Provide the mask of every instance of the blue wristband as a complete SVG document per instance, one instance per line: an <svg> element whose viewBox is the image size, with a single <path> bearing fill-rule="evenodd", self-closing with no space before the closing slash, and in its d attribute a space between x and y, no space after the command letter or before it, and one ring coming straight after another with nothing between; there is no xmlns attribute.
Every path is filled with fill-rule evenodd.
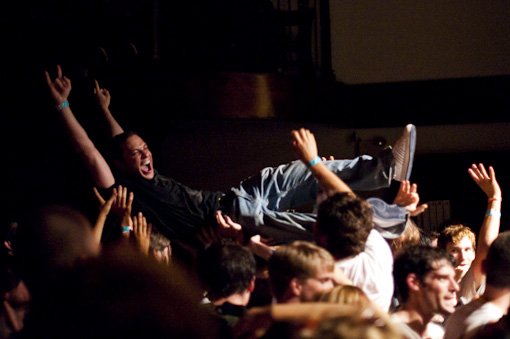
<svg viewBox="0 0 510 339"><path fill-rule="evenodd" d="M307 168L310 168L319 163L322 162L322 159L318 156L313 159L307 164Z"/></svg>
<svg viewBox="0 0 510 339"><path fill-rule="evenodd" d="M501 211L500 211L496 209L490 209L486 211L485 216L491 216L499 218L501 218Z"/></svg>
<svg viewBox="0 0 510 339"><path fill-rule="evenodd" d="M132 229L132 227L130 226L123 226L122 229L122 233L129 233Z"/></svg>
<svg viewBox="0 0 510 339"><path fill-rule="evenodd" d="M66 99L66 101L62 103L57 105L56 108L59 112L63 110L64 108L69 107L69 103Z"/></svg>

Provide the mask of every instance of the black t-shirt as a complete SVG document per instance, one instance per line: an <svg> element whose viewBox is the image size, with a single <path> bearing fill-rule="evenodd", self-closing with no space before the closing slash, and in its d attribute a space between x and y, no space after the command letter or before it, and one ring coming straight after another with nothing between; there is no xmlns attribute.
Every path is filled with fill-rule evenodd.
<svg viewBox="0 0 510 339"><path fill-rule="evenodd" d="M127 187L128 192L134 192L133 215L141 211L146 218L148 223L152 223L161 233L172 240L177 240L193 246L197 245L197 240L194 235L202 226L216 224L215 211L220 207L220 198L225 194L221 192L214 192L194 190L172 179L161 175L156 171L153 179L149 180L139 177L134 177L118 171L114 172L116 183L111 189L120 185Z"/></svg>

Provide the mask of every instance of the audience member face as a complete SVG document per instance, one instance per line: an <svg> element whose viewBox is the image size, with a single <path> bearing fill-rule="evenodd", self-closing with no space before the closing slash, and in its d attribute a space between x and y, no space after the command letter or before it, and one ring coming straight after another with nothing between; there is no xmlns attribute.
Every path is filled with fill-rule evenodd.
<svg viewBox="0 0 510 339"><path fill-rule="evenodd" d="M318 292L330 290L334 287L333 278L333 272L320 271L314 276L306 279L300 282L300 301L304 302L313 301L315 296Z"/></svg>
<svg viewBox="0 0 510 339"><path fill-rule="evenodd" d="M138 175L149 180L154 177L154 172L152 160L152 155L146 143L137 135L133 135L128 138L125 141L122 145L124 151L123 154L123 169L128 172L134 175Z"/></svg>
<svg viewBox="0 0 510 339"><path fill-rule="evenodd" d="M439 267L438 268L427 273L424 278L422 285L421 302L421 306L422 310L431 314L437 314L447 315L454 312L457 301L456 293L459 291L459 287L455 279L455 271L451 264L444 262L438 262Z"/></svg>
<svg viewBox="0 0 510 339"><path fill-rule="evenodd" d="M457 261L457 265L455 269L457 282L459 282L465 275L471 266L472 263L475 258L475 252L471 241L468 237L464 237L457 243L448 243L446 248L447 252L451 254Z"/></svg>
<svg viewBox="0 0 510 339"><path fill-rule="evenodd" d="M153 250L152 252L155 259L159 262L166 265L169 265L171 260L171 248L172 247L168 246L161 250Z"/></svg>

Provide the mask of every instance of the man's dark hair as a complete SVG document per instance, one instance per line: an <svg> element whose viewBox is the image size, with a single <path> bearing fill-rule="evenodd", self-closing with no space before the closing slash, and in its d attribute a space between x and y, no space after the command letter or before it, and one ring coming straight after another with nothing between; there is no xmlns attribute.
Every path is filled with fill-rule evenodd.
<svg viewBox="0 0 510 339"><path fill-rule="evenodd" d="M501 233L491 245L488 252L486 260L486 284L492 286L499 288L510 288L510 270L507 268L510 267L510 231L506 231Z"/></svg>
<svg viewBox="0 0 510 339"><path fill-rule="evenodd" d="M139 134L133 131L126 131L115 136L111 139L108 145L107 154L109 160L112 161L116 160L121 161L123 160L123 154L124 150L122 146L125 141L130 137L134 135L140 136Z"/></svg>
<svg viewBox="0 0 510 339"><path fill-rule="evenodd" d="M449 263L454 267L456 266L456 262L453 256L448 253L444 250L440 248L423 245L416 245L404 249L395 259L393 272L395 284L398 295L402 302L405 302L409 296L409 291L407 283L407 276L412 273L416 275L419 280L423 283L426 274L431 271L439 268L445 263Z"/></svg>
<svg viewBox="0 0 510 339"><path fill-rule="evenodd" d="M371 207L365 200L347 193L338 193L325 200L319 207L316 229L320 235L326 236L327 240L326 249L337 259L343 259L361 253L365 248L366 241L370 232L373 228L372 213Z"/></svg>
<svg viewBox="0 0 510 339"><path fill-rule="evenodd" d="M208 298L212 301L245 291L250 285L256 273L256 261L249 249L229 239L225 239L220 242L214 243L205 248L199 255L197 259L197 270L199 279L204 286L207 292Z"/></svg>

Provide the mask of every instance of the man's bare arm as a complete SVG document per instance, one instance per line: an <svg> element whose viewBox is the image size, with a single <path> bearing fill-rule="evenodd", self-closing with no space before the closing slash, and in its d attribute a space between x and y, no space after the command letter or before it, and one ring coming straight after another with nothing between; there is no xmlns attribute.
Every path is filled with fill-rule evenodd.
<svg viewBox="0 0 510 339"><path fill-rule="evenodd" d="M100 109L106 122L111 139L117 135L124 133L123 129L110 112L109 107L111 100L111 96L109 91L105 88L101 88L97 80L95 80L95 84L94 93L96 102Z"/></svg>
<svg viewBox="0 0 510 339"><path fill-rule="evenodd" d="M319 184L323 190L329 196L339 192L344 192L354 194L349 186L327 167L322 161L309 168L314 177L318 180ZM300 128L302 129L292 131L293 140L292 143L296 156L306 165L307 165L318 156L318 151L316 141L314 135L308 129Z"/></svg>
<svg viewBox="0 0 510 339"><path fill-rule="evenodd" d="M68 104L68 99L71 89L71 80L62 75L61 67L57 65L57 76L53 81L49 74L45 72L47 83L52 97L62 120L67 133L73 146L87 167L93 179L96 186L100 188L110 188L115 182L113 174L109 165L90 139L86 132L75 117Z"/></svg>
<svg viewBox="0 0 510 339"><path fill-rule="evenodd" d="M482 268L482 262L486 259L490 246L498 236L500 228L500 217L502 192L496 179L495 172L492 166L489 167L489 172L487 172L483 164L475 165L474 163L468 171L468 172L477 185L481 188L488 197L487 212L485 216L479 232L475 259L472 264L472 267L475 281L476 289L482 284L485 278Z"/></svg>

